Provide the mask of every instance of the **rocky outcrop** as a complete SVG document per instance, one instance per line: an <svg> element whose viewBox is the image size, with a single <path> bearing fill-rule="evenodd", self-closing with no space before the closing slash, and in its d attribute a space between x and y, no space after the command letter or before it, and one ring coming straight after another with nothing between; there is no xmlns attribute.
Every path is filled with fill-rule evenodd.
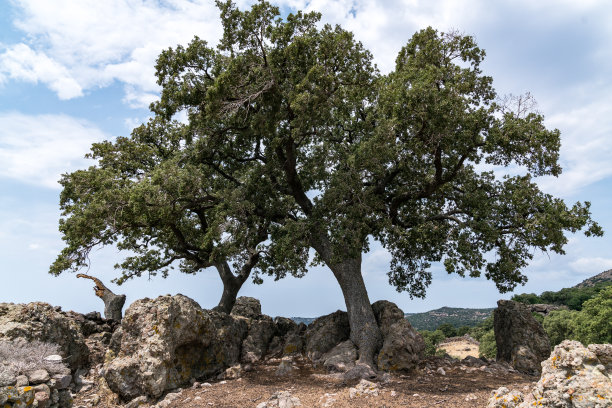
<svg viewBox="0 0 612 408"><path fill-rule="evenodd" d="M236 316L240 316L252 319L256 319L262 316L261 309L261 305L259 300L255 298L249 297L238 297L232 309L230 314Z"/></svg>
<svg viewBox="0 0 612 408"><path fill-rule="evenodd" d="M268 346L275 333L276 327L273 320L268 316L264 315L260 315L256 318L248 319L248 333L242 344L241 361L245 363L252 363L261 360L266 354L268 350Z"/></svg>
<svg viewBox="0 0 612 408"><path fill-rule="evenodd" d="M521 303L505 300L498 300L498 307L494 313L494 329L497 348L497 360L508 362L516 369L524 374L538 375L541 369L540 363L550 355L550 343L547 335L542 326L532 315L528 307Z"/></svg>
<svg viewBox="0 0 612 408"><path fill-rule="evenodd" d="M281 317L274 317L275 333L268 346L268 357L281 357L287 355L301 354L304 350L305 341L304 336L307 326L303 323L298 324L289 318Z"/></svg>
<svg viewBox="0 0 612 408"><path fill-rule="evenodd" d="M525 408L536 406L545 408L562 407L591 408L602 408L612 406L612 344L593 344L585 347L577 341L565 340L554 349L549 358L542 363L542 373L540 379L532 390L526 394L503 387L493 392L486 408Z"/></svg>
<svg viewBox="0 0 612 408"><path fill-rule="evenodd" d="M4 408L22 408L27 407L52 408L68 408L72 406L72 398L69 388L72 378L70 369L64 364L61 356L56 354L59 350L58 345L33 341L27 341L22 338L14 340L0 340L0 406Z"/></svg>
<svg viewBox="0 0 612 408"><path fill-rule="evenodd" d="M351 340L347 340L340 343L324 354L322 355L320 359L327 370L331 372L345 372L355 367L356 361L358 356L357 349Z"/></svg>
<svg viewBox="0 0 612 408"><path fill-rule="evenodd" d="M350 328L347 313L339 310L331 314L323 316L318 318L309 325L305 334L305 354L314 362L318 362L323 354L327 352L340 343L348 339L350 334Z"/></svg>
<svg viewBox="0 0 612 408"><path fill-rule="evenodd" d="M560 310L569 310L568 306L562 305L540 304L529 304L527 306L530 311L545 316L551 312L553 311Z"/></svg>
<svg viewBox="0 0 612 408"><path fill-rule="evenodd" d="M193 300L182 295L162 296L152 300L147 298L135 302L127 309L122 322L121 338L113 340L119 343L117 356L107 356L108 361L103 368L103 373L109 387L124 399L128 400L143 395L156 398L167 390L176 388L187 383L190 379L210 376L237 362L241 342L247 331L247 324L242 318L204 310Z"/></svg>
<svg viewBox="0 0 612 408"><path fill-rule="evenodd" d="M423 356L425 345L423 338L411 325L407 320L402 319L390 326L384 339L383 345L378 355L378 368L382 370L410 370L414 369Z"/></svg>
<svg viewBox="0 0 612 408"><path fill-rule="evenodd" d="M414 369L423 356L425 345L423 338L411 325L404 317L404 312L392 302L386 301L377 301L372 306L377 323L381 330L383 337L383 345L378 355L378 368L382 370L409 370Z"/></svg>
<svg viewBox="0 0 612 408"><path fill-rule="evenodd" d="M7 340L21 338L31 341L35 340L46 343L53 343L59 346L61 355L70 369L74 370L89 365L89 350L86 344L82 329L82 324L74 317L82 315L71 312L62 312L60 308L41 302L34 302L27 304L0 303L0 339Z"/></svg>

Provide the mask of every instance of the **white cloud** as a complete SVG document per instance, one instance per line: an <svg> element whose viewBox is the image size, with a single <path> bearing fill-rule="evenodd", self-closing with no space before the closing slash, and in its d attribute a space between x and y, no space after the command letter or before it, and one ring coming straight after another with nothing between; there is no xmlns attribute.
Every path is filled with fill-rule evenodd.
<svg viewBox="0 0 612 408"><path fill-rule="evenodd" d="M569 264L570 268L581 275L592 276L606 270L612 269L612 259L608 258L598 257L582 257L584 258L579 258Z"/></svg>
<svg viewBox="0 0 612 408"><path fill-rule="evenodd" d="M83 157L93 142L104 140L110 137L90 123L64 115L38 115L32 116L19 113L0 113L0 164L0 177L12 179L30 184L52 188L59 188L58 180L63 173L89 165Z"/></svg>
<svg viewBox="0 0 612 408"><path fill-rule="evenodd" d="M205 0L169 0L165 1L141 0L111 0L102 2L95 0L59 0L51 2L44 0L17 0L13 2L18 10L15 26L25 33L27 40L0 51L0 56L12 63L9 78L30 81L43 81L63 99L81 96L81 90L93 89L119 81L130 86L126 101L130 106L147 107L152 98L158 91L154 76L154 66L157 56L164 49L189 42L195 34L214 42L220 37L221 27L214 2ZM31 51L25 58L15 59L15 49L23 53L27 48ZM53 80L44 80L50 73Z"/></svg>
<svg viewBox="0 0 612 408"><path fill-rule="evenodd" d="M34 83L41 82L45 83L51 90L55 91L60 99L70 99L75 97L82 96L82 89L78 82L73 78L65 67L41 52L37 52L31 49L28 45L22 44L17 44L6 49L0 56L0 73L6 78L10 78Z"/></svg>
<svg viewBox="0 0 612 408"><path fill-rule="evenodd" d="M571 106L549 117L547 121L551 127L560 129L562 133L561 162L564 171L559 178L547 177L538 182L545 191L555 194L569 195L578 191L585 186L599 181L612 175L612 121L612 101L606 103L606 100L596 100L585 105L579 106Z"/></svg>

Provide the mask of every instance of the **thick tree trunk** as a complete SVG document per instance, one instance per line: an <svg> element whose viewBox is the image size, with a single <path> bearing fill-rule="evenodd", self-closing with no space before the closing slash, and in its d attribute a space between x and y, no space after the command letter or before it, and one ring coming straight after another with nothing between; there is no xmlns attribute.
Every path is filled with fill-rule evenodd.
<svg viewBox="0 0 612 408"><path fill-rule="evenodd" d="M215 265L223 283L223 290L221 298L218 305L213 309L221 312L230 313L236 301L237 295L250 273L251 268L248 269L248 273L245 274L241 273L237 276L232 273L228 263L226 262L216 263Z"/></svg>
<svg viewBox="0 0 612 408"><path fill-rule="evenodd" d="M375 356L382 346L382 334L378 326L374 315L361 272L361 253L356 258L346 257L337 263L333 261L339 257L333 257L330 243L325 234L313 238L312 243L313 247L332 271L342 290L347 310L351 332L350 337L352 342L357 346L359 354L358 362L365 364L376 370Z"/></svg>
<svg viewBox="0 0 612 408"><path fill-rule="evenodd" d="M366 364L372 368L376 368L375 360L375 356L382 346L382 335L376 321L361 272L361 256L357 259L348 259L336 264L329 265L333 272L340 286L344 296L346 306L351 330L350 337L351 341L357 346L359 354L358 362Z"/></svg>
<svg viewBox="0 0 612 408"><path fill-rule="evenodd" d="M122 318L122 309L126 299L126 295L116 295L109 289L97 278L84 274L77 274L77 277L89 279L93 280L96 285L94 288L95 294L103 300L104 304L104 318L121 322Z"/></svg>

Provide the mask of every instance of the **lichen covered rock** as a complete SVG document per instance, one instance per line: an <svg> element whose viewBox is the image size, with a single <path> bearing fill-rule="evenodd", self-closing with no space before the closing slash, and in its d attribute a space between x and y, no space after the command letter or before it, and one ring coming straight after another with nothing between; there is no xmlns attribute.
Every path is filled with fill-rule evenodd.
<svg viewBox="0 0 612 408"><path fill-rule="evenodd" d="M220 313L205 311L193 300L182 295L162 296L152 300L147 298L134 302L126 311L123 320L117 355L109 355L103 369L104 376L111 390L127 400L143 395L157 398L165 391L188 383L190 379L213 375L234 364L239 348L234 341L241 341L241 337L246 331L246 324L234 321L233 317Z"/></svg>
<svg viewBox="0 0 612 408"><path fill-rule="evenodd" d="M45 343L53 343L59 346L61 355L68 366L73 371L88 365L89 353L80 325L71 315L61 311L61 309L42 302L33 302L28 304L0 303L0 339L10 340L19 338L23 338L29 341L35 340Z"/></svg>
<svg viewBox="0 0 612 408"><path fill-rule="evenodd" d="M318 318L308 326L305 335L305 350L307 357L316 362L320 360L321 356L343 341L349 339L350 331L348 316L346 312L339 310L335 312Z"/></svg>
<svg viewBox="0 0 612 408"><path fill-rule="evenodd" d="M423 356L425 345L423 338L411 325L406 319L401 319L392 324L386 331L383 331L384 338L383 345L378 355L378 368L382 370L410 370L414 369Z"/></svg>
<svg viewBox="0 0 612 408"><path fill-rule="evenodd" d="M540 379L531 392L525 394L502 387L494 392L488 402L487 408L526 408L534 406L545 408L607 408L612 407L612 344L593 344L585 347L577 341L565 340L554 349L549 358L542 363L542 373Z"/></svg>

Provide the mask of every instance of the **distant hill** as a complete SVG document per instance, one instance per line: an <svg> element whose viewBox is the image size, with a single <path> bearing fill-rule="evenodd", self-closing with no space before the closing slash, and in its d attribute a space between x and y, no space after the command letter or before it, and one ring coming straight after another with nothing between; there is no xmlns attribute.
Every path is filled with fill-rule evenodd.
<svg viewBox="0 0 612 408"><path fill-rule="evenodd" d="M299 324L302 323L306 323L304 324L308 325L313 322L316 318L297 317L291 317L292 320Z"/></svg>
<svg viewBox="0 0 612 408"><path fill-rule="evenodd" d="M573 287L577 288L592 287L598 284L609 282L612 282L612 269L603 272L587 279L578 284Z"/></svg>
<svg viewBox="0 0 612 408"><path fill-rule="evenodd" d="M463 326L475 326L490 316L494 308L473 309L467 308L459 308L444 307L423 313L405 314L406 319L418 330L434 330L442 324L449 323L457 328Z"/></svg>

